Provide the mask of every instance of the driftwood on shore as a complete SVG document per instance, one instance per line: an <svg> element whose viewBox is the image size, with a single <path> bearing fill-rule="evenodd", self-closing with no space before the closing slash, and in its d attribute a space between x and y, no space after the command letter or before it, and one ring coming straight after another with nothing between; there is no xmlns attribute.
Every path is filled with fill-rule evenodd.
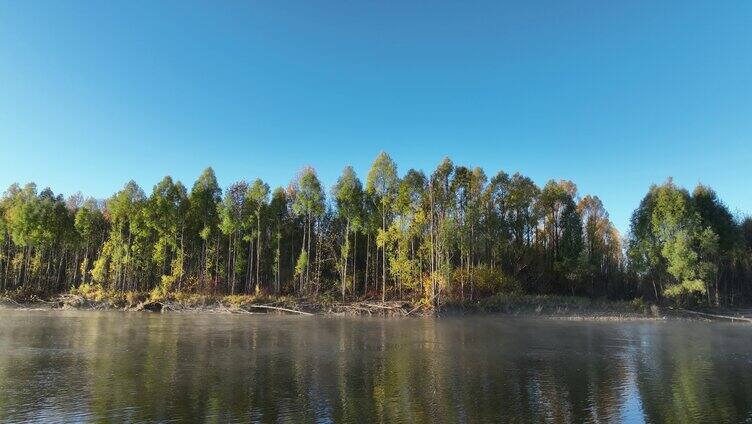
<svg viewBox="0 0 752 424"><path fill-rule="evenodd" d="M398 316L406 316L410 314L411 303L404 301L391 301L383 302L361 301L363 302L341 303L336 303L331 305L328 312L343 315L361 315Z"/></svg>
<svg viewBox="0 0 752 424"><path fill-rule="evenodd" d="M274 310L292 313L303 315L314 315L308 312L292 309L267 305L248 304L250 305L243 305L244 308L252 308L261 309Z"/></svg>
<svg viewBox="0 0 752 424"><path fill-rule="evenodd" d="M298 299L293 301L287 300L282 300L260 303L233 303L214 298L205 299L198 302L185 302L174 300L149 300L142 297L136 303L129 299L104 299L100 300L88 298L78 294L66 293L45 301L38 299L28 302L20 303L11 298L4 298L0 300L7 300L9 306L20 308L31 308L35 305L53 309L83 309L98 310L117 309L129 311L168 312L212 312L246 314L252 314L270 312L276 312L308 316L323 314L361 316L409 316L421 309L421 305L416 305L406 301L391 301L381 302L370 299L356 302L349 302L321 303L315 300Z"/></svg>
<svg viewBox="0 0 752 424"><path fill-rule="evenodd" d="M715 314L708 313L704 312L681 309L677 309L678 312L692 315L699 316L709 319L721 320L725 320L733 322L743 322L752 323L752 318L747 317L743 316L735 316Z"/></svg>
<svg viewBox="0 0 752 424"><path fill-rule="evenodd" d="M606 305L586 303L557 299L521 298L504 302L497 300L488 307L465 308L461 305L457 308L433 309L428 302L392 301L381 302L372 298L349 302L332 301L325 298L225 298L208 296L178 299L150 300L147 295L114 297L109 298L89 297L74 293L64 293L48 299L33 297L23 301L6 296L0 296L0 307L19 309L74 309L143 311L158 312L205 312L237 314L250 314L281 313L305 316L320 315L392 317L407 317L419 315L450 313L501 313L515 315L550 316L555 318L598 319L664 319L668 317L691 319L752 323L752 309L719 309L706 312L679 308L668 308L663 312L653 304L648 312L626 310L624 305Z"/></svg>

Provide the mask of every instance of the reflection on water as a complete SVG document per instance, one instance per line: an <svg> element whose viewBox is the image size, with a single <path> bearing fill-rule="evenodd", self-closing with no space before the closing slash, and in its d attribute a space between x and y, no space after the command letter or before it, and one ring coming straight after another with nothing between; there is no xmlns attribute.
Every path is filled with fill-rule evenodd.
<svg viewBox="0 0 752 424"><path fill-rule="evenodd" d="M0 316L0 421L152 421L157 420L293 422L621 422L735 422L752 420L752 326L693 322L589 323L489 317L386 320L309 317L152 314L108 312L41 312L1 311Z"/></svg>

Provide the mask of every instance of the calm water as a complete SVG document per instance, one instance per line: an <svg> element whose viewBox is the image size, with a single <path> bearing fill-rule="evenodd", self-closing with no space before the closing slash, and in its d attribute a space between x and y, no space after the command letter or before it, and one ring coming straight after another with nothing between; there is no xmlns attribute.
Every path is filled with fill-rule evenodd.
<svg viewBox="0 0 752 424"><path fill-rule="evenodd" d="M588 323L490 317L390 320L279 316L192 315L104 312L44 312L0 311L0 422L140 421L381 422L619 422L752 422L752 325L688 322Z"/></svg>

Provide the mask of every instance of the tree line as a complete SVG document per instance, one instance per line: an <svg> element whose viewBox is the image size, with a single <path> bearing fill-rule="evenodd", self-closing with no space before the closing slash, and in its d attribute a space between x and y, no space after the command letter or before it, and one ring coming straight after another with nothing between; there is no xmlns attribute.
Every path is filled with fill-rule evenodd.
<svg viewBox="0 0 752 424"><path fill-rule="evenodd" d="M712 305L740 304L750 300L752 221L736 219L710 188L701 185L691 194L669 182L651 188L632 217L630 236L621 238L598 196L580 195L573 181L549 181L541 188L525 175L501 172L489 177L481 168L456 165L446 157L430 175L412 168L400 176L391 156L381 152L363 180L348 165L327 194L313 167L303 168L288 186L273 189L261 179L235 182L222 191L212 168L205 169L189 190L180 182L166 176L147 195L133 180L104 202L77 194L66 198L47 189L39 191L34 184L11 185L0 200L0 292L49 295L85 284L121 292L138 291L167 297L171 293L325 295L345 299L371 298L420 300L434 305L452 301L471 301L499 293L567 294L618 299L644 297L652 300L706 303Z"/></svg>

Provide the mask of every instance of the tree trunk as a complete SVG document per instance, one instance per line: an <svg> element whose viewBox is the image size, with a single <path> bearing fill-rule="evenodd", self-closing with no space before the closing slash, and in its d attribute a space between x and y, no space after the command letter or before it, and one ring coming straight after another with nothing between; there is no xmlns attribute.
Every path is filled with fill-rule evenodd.
<svg viewBox="0 0 752 424"><path fill-rule="evenodd" d="M367 248L366 257L365 272L364 295L367 295L369 279L369 275L370 255L370 239L371 237L370 230L367 235Z"/></svg>
<svg viewBox="0 0 752 424"><path fill-rule="evenodd" d="M345 246L348 246L346 253L343 258L342 271L342 280L341 285L342 283L341 291L342 299L344 302L345 298L346 284L349 249L348 243L349 241L349 234L350 222L348 218L346 225L345 234Z"/></svg>
<svg viewBox="0 0 752 424"><path fill-rule="evenodd" d="M277 240L277 262L275 284L275 294L280 294L280 281L281 259L280 242L281 238L281 232L278 227Z"/></svg>
<svg viewBox="0 0 752 424"><path fill-rule="evenodd" d="M385 252L386 248L386 243L384 243L382 247L382 302L385 302L385 295L386 273L386 256ZM384 208L382 211L382 236L385 236L386 214L385 208L386 206L382 204L382 208Z"/></svg>
<svg viewBox="0 0 752 424"><path fill-rule="evenodd" d="M248 262L248 272L246 273L246 277L245 292L250 294L251 290L251 285L253 282L253 242L249 240L248 245L248 259L245 260Z"/></svg>
<svg viewBox="0 0 752 424"><path fill-rule="evenodd" d="M256 247L256 285L255 290L257 295L260 291L259 271L260 265L260 248L261 250L260 243L261 236L260 215L260 210L257 216L257 225L258 233Z"/></svg>

